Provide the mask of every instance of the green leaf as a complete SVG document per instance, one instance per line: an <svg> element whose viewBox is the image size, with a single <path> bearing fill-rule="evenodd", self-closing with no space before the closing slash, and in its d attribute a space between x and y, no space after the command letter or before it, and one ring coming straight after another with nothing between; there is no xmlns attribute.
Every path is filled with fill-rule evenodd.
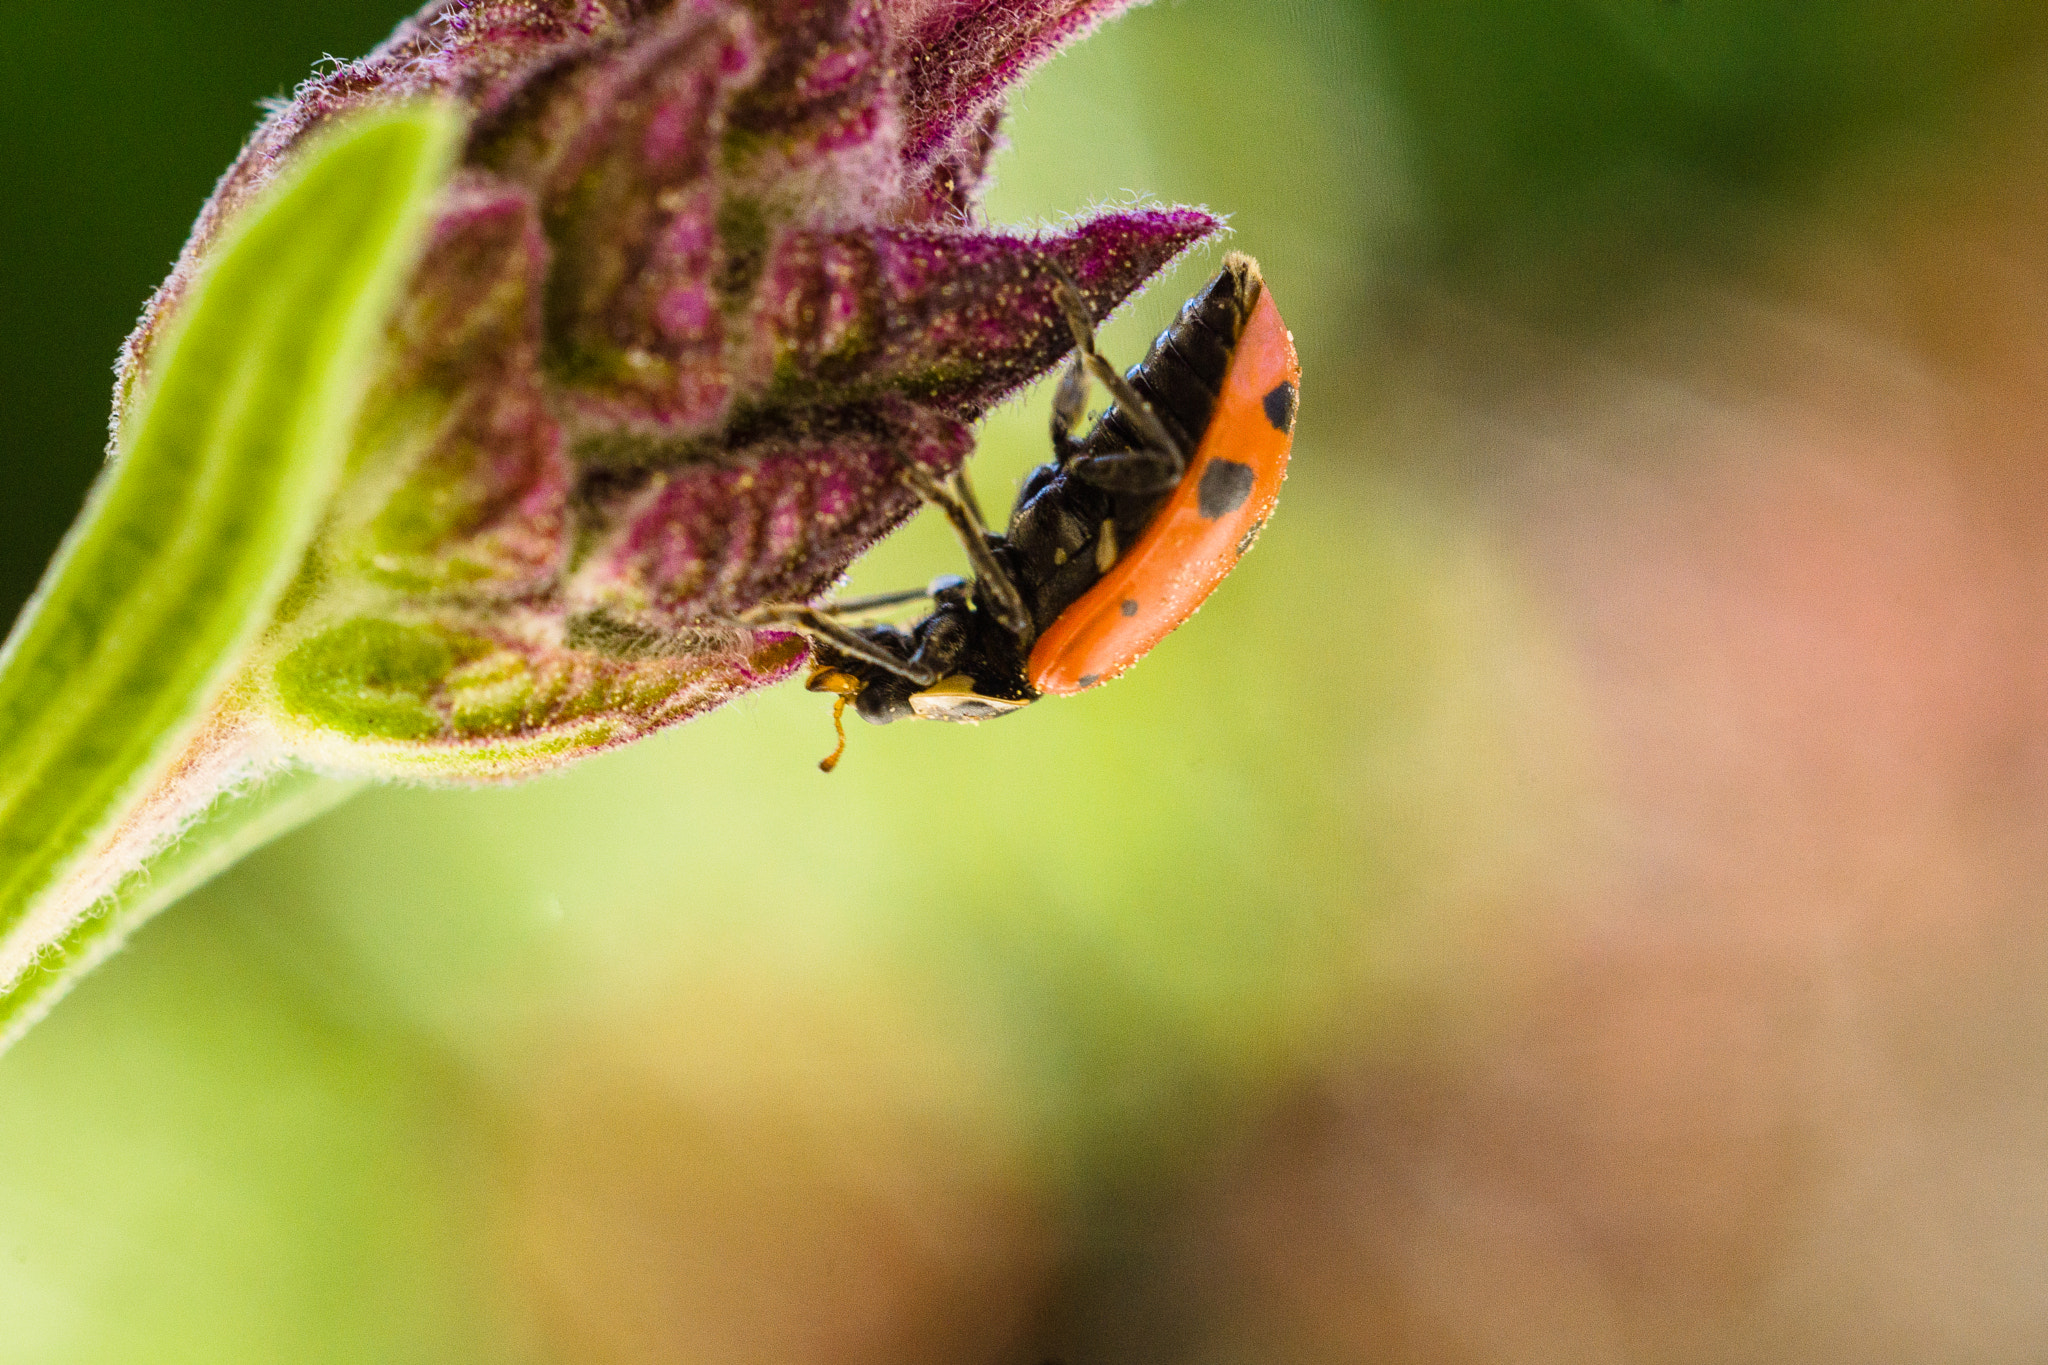
<svg viewBox="0 0 2048 1365"><path fill-rule="evenodd" d="M87 907L66 907L53 921L52 896L169 771L240 668L298 570L342 473L352 426L376 359L383 327L423 243L434 204L452 166L462 121L451 109L418 104L358 118L293 154L298 168L245 212L199 275L152 360L152 375L106 471L0 654L0 982L0 1018L21 1013L20 991L47 997L53 973L23 970L39 951L82 962L92 955L62 953Z"/></svg>

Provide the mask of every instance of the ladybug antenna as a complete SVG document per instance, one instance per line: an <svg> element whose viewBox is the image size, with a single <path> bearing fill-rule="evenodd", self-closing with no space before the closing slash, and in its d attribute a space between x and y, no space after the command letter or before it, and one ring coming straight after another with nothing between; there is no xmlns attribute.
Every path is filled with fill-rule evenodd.
<svg viewBox="0 0 2048 1365"><path fill-rule="evenodd" d="M829 774L836 769L847 747L847 735L843 720L843 714L850 699L850 694L842 693L835 697L833 709L833 721L837 737L837 746L833 752L819 763L820 771Z"/></svg>

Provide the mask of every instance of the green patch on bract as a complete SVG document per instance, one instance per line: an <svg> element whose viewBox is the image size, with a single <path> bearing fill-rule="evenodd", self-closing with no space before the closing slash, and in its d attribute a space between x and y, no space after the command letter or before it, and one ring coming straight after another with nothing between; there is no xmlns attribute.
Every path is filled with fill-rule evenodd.
<svg viewBox="0 0 2048 1365"><path fill-rule="evenodd" d="M490 582L499 575L499 567L462 551L505 499L478 471L491 456L472 440L453 440L439 446L428 461L388 497L369 529L369 543L362 565L368 573L385 585L408 591L460 589Z"/></svg>
<svg viewBox="0 0 2048 1365"><path fill-rule="evenodd" d="M360 738L420 740L443 736L449 729L448 719L435 703L440 687L458 664L491 651L487 641L430 628L359 617L330 628L297 646L277 664L274 675L278 698L289 714L320 727Z"/></svg>
<svg viewBox="0 0 2048 1365"><path fill-rule="evenodd" d="M769 226L763 207L753 199L735 197L726 199L718 209L715 227L721 251L721 264L713 284L728 310L740 310L748 304L765 263L769 241Z"/></svg>

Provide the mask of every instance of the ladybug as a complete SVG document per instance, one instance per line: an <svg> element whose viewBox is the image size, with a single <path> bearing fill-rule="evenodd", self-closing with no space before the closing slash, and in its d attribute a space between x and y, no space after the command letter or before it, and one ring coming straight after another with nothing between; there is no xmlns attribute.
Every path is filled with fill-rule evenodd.
<svg viewBox="0 0 2048 1365"><path fill-rule="evenodd" d="M1232 252L1215 278L1186 304L1140 363L1121 375L1096 350L1093 321L1075 283L1055 266L1055 292L1077 345L1056 389L1051 422L1053 458L1027 475L1002 534L988 530L963 470L944 484L920 466L905 465L905 482L946 515L965 545L974 577L940 579L929 588L823 605L772 604L746 613L744 625L798 629L813 641L808 689L833 695L840 747L820 766L829 773L845 749L843 713L849 703L872 724L912 717L970 723L1008 714L1046 695L1072 695L1122 674L1197 609L1256 539L1276 502L1288 463L1298 403L1299 363L1289 334L1252 258ZM914 624L848 625L844 617L927 598L933 607ZM1083 437L1075 437L1091 377L1108 389L1114 403Z"/></svg>

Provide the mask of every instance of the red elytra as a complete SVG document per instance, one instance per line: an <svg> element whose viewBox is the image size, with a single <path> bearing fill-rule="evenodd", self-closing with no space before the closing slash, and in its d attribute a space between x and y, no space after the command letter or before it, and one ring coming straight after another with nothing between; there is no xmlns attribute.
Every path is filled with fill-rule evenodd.
<svg viewBox="0 0 2048 1365"><path fill-rule="evenodd" d="M1289 461L1301 368L1293 342L1268 289L1262 289L1228 367L1214 413L1179 484L1136 541L1103 578L1063 612L1038 639L1028 658L1031 687L1044 694L1071 695L1120 675L1195 612L1256 539L1277 500Z"/></svg>

